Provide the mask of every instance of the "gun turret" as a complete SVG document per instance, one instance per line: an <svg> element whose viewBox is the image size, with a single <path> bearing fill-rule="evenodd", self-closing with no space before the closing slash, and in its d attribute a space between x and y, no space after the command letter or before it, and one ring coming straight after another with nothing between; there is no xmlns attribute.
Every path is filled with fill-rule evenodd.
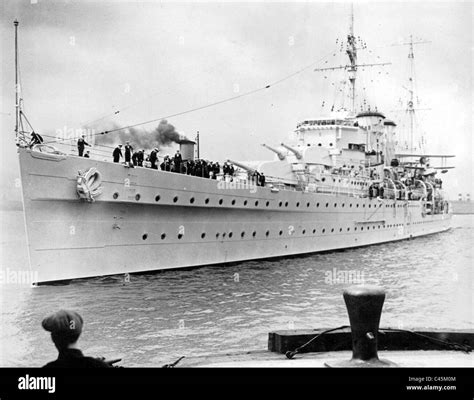
<svg viewBox="0 0 474 400"><path fill-rule="evenodd" d="M254 172L256 170L246 165L239 162L238 162L228 159L227 162L235 165L245 170L250 172Z"/></svg>
<svg viewBox="0 0 474 400"><path fill-rule="evenodd" d="M284 154L276 149L272 148L272 147L265 144L262 144L262 146L277 154L277 155L280 160L283 160L287 157Z"/></svg>
<svg viewBox="0 0 474 400"><path fill-rule="evenodd" d="M284 144L285 143L281 143L281 147L282 146L294 154L298 160L302 159L302 154L300 152L289 146Z"/></svg>

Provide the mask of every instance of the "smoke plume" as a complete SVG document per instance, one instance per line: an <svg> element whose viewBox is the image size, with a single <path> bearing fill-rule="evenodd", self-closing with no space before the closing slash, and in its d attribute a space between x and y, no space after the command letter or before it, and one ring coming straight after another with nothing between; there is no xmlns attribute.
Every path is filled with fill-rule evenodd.
<svg viewBox="0 0 474 400"><path fill-rule="evenodd" d="M173 125L169 123L165 120L161 120L158 126L154 130L149 130L142 128L129 128L122 130L103 134L96 136L96 144L110 145L123 144L127 141L136 149L142 148L148 150L157 147L167 147L174 143L178 143L179 144L183 136L178 133ZM112 126L109 130L117 129L117 126Z"/></svg>

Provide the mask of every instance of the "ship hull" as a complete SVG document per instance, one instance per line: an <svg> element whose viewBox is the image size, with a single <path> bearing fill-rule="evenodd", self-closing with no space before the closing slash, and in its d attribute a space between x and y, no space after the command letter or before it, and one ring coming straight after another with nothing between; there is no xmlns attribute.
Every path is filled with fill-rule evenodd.
<svg viewBox="0 0 474 400"><path fill-rule="evenodd" d="M129 168L123 165L77 157L45 154L25 149L19 149L25 219L30 267L39 284L49 282L108 275L132 273L244 261L344 249L406 239L444 231L450 228L451 213L426 215L421 201L398 201L387 199L372 199L334 194L325 194L287 190L273 191L267 187L245 187L230 183L144 168ZM102 193L92 203L78 197L76 189L78 171L85 171L94 166L100 172Z"/></svg>

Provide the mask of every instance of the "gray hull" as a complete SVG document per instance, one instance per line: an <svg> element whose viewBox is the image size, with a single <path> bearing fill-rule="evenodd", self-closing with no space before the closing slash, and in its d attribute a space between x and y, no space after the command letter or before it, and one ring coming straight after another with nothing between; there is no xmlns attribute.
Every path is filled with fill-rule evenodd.
<svg viewBox="0 0 474 400"><path fill-rule="evenodd" d="M349 248L405 239L444 231L450 228L451 213L424 215L421 201L402 201L361 198L343 195L283 190L273 192L270 188L225 188L218 181L143 168L128 168L121 164L76 157L46 154L19 148L25 220L31 271L36 274L38 283L89 277L225 263ZM92 203L79 198L76 188L78 170L85 171L92 167L97 168L102 178L102 194Z"/></svg>

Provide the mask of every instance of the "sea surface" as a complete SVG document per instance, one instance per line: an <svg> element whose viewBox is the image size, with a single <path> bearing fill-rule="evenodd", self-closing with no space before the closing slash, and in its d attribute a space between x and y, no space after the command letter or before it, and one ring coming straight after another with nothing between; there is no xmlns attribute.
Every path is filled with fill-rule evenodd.
<svg viewBox="0 0 474 400"><path fill-rule="evenodd" d="M454 215L450 231L421 238L343 251L270 261L256 261L224 266L216 266L132 276L129 282L121 276L76 281L68 285L32 287L7 281L6 277L14 271L27 270L27 255L22 213L18 211L0 211L0 252L2 279L0 286L0 366L41 366L58 356L48 333L41 328L41 320L49 314L63 308L77 311L83 316L85 323L79 345L86 355L123 359L121 366L161 366L182 356L200 355L266 349L268 333L275 330L325 328L349 324L342 296L343 289L355 283L379 284L387 290L381 323L383 327L418 328L474 329L473 293L474 215Z"/></svg>

